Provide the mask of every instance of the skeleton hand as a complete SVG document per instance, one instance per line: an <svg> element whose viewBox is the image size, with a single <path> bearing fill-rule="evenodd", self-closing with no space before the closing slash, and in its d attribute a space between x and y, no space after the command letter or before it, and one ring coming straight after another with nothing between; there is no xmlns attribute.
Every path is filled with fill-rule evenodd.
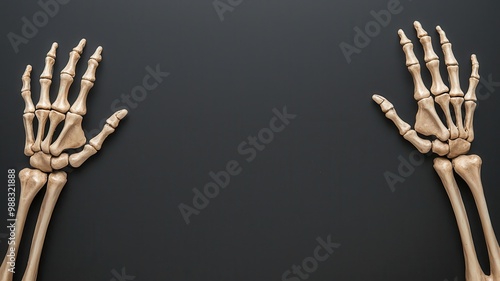
<svg viewBox="0 0 500 281"><path fill-rule="evenodd" d="M114 132L120 121L127 114L127 110L119 110L108 118L104 127L101 132L87 143L81 124L86 111L86 101L89 91L94 85L96 70L101 59L102 48L99 46L88 62L88 67L82 78L80 92L74 103L70 106L68 99L69 89L74 79L76 66L86 42L84 38L70 53L69 62L61 72L59 89L56 100L50 103L49 92L56 55L57 43L53 44L45 60L45 67L40 77L41 88L39 100L35 107L31 98L30 76L32 68L28 65L22 77L23 85L21 92L25 103L23 119L26 136L24 154L30 157L30 164L34 169L27 168L20 171L21 191L16 219L16 234L14 248L14 256L17 252L21 238L27 213L33 199L37 193L48 181L46 193L43 200L32 242L28 264L22 281L36 281L39 261L46 232L57 199L66 182L66 173L59 170L69 165L76 168L101 149L102 144L108 135ZM0 281L12 280L12 268L8 251L0 269ZM64 120L62 129L56 139L54 135L58 126ZM35 138L33 127L33 119L37 116L37 133ZM71 155L64 151L70 149L79 149L83 147L81 151ZM45 130L48 121L47 133Z"/></svg>
<svg viewBox="0 0 500 281"><path fill-rule="evenodd" d="M439 59L432 47L431 38L418 22L414 22L416 31L424 50L426 65L432 77L432 84L430 92L423 83L420 71L420 65L413 50L413 45L402 30L397 31L406 56L406 64L414 82L414 97L418 104L418 111L416 116L415 131L398 116L392 104L386 99L379 95L373 95L373 100L379 104L386 117L392 120L398 128L401 135L410 142L422 153L426 153L431 150L438 155L453 158L467 153L474 138L473 123L473 117L476 106L476 96L475 91L479 81L479 65L475 55L471 55L472 65L472 71L469 81L469 88L465 98L460 86L458 68L458 63L453 54L451 46L445 33L439 26L436 28L439 34L449 78L450 88L445 85L441 77L439 67ZM434 101L439 104L445 116L447 127L443 124L435 110ZM420 138L417 133L427 136L435 136L436 140L432 141ZM462 115L462 105L465 99L465 127ZM453 107L455 123L451 115L450 102ZM431 92L435 98L431 97Z"/></svg>
<svg viewBox="0 0 500 281"><path fill-rule="evenodd" d="M409 141L422 153L433 152L441 156L434 159L434 168L440 177L449 197L458 225L464 251L467 281L500 281L500 249L489 216L480 176L480 172L482 161L478 155L464 155L469 151L471 143L474 139L473 118L476 106L476 96L475 92L479 81L479 65L475 55L471 55L472 69L469 81L469 87L465 96L460 87L458 69L458 63L453 54L450 43L443 30L438 25L436 29L439 34L449 78L450 88L445 85L441 77L439 69L439 58L433 50L431 38L417 21L414 25L419 39L424 49L424 59L432 78L432 84L430 92L423 83L420 72L420 64L413 51L413 45L402 30L397 31L406 56L406 64L414 82L414 97L418 104L418 111L416 115L415 131L398 116L392 104L386 99L379 95L373 95L373 100L380 106L386 117L394 122L402 136ZM477 257L465 208L453 171L463 178L471 190L477 207L486 241L490 261L491 275L485 275L480 266ZM440 105L446 120L446 127L436 113L434 102ZM418 134L436 137L433 141L421 138ZM462 118L462 107L465 103L465 119ZM455 116L453 120L450 108L450 102ZM430 96L431 92L435 98Z"/></svg>

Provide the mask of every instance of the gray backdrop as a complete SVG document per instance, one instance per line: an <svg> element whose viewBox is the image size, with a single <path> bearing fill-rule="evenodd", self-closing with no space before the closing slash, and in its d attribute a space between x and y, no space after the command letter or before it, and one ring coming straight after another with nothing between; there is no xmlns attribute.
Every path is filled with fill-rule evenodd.
<svg viewBox="0 0 500 281"><path fill-rule="evenodd" d="M478 55L482 80L478 94L479 103L476 119L476 139L471 150L484 158L483 181L494 227L500 230L499 188L495 188L499 164L497 135L500 77L499 3L491 1L301 1L297 0L261 1L231 0L203 1L109 1L45 0L39 1L4 1L0 4L1 66L2 167L6 186L0 194L0 225L7 225L7 168L19 171L30 163L23 154L24 132L22 121L21 76L27 63L33 65L33 90L35 103L39 88L37 81L44 64L44 57L54 40L59 43L55 74L65 66L69 52L82 37L88 39L69 98L75 99L87 60L97 46L104 46L103 59L88 101L89 110L83 122L89 139L116 108L129 108L129 115L96 155L79 169L67 171L69 180L60 197L47 234L38 279L55 281L76 280L322 280L464 280L463 254L455 219L446 194L432 166L433 156L419 156L412 145L404 140L370 97L375 91L391 99L404 119L413 125L416 109L411 78L407 70L396 30L403 28L414 42L417 56L423 62L423 53L411 24L418 19L432 36L436 52L442 57L434 27L441 24L453 44L455 56L460 63L462 87L467 90L471 53ZM43 194L43 189L32 204L19 253L15 280L21 280ZM458 181L468 208L480 262L488 272L487 252L472 198L463 181ZM0 249L3 254L7 248L7 229L1 226ZM143 91L143 80L159 70L156 79L148 79L148 90ZM226 187L216 189L213 178L218 176ZM212 198L196 195L207 186ZM52 91L54 96L59 79L56 74ZM423 68L424 79L429 86L429 73ZM391 184L386 179L387 174L399 180ZM179 208L193 212L184 218ZM220 173L229 169L233 174Z"/></svg>

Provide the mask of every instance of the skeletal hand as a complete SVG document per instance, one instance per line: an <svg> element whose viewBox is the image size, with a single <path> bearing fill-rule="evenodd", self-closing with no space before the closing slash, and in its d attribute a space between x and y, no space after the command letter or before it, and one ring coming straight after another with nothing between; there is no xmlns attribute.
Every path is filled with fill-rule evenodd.
<svg viewBox="0 0 500 281"><path fill-rule="evenodd" d="M473 117L476 106L476 96L475 92L479 81L479 64L475 55L471 55L472 67L468 90L465 96L460 86L458 63L453 54L452 47L445 33L439 26L436 28L440 36L440 41L449 78L450 88L445 85L441 77L439 66L439 59L432 47L431 38L418 22L414 22L416 31L425 53L424 60L432 78L432 85L429 91L422 81L420 64L413 50L413 45L402 30L398 31L400 41L406 56L406 64L414 82L414 98L418 104L418 108L414 130L398 116L394 107L387 99L379 95L373 95L373 100L378 103L388 119L392 120L398 128L401 135L410 142L422 153L433 152L441 156L452 158L465 154L469 151L471 143L474 139ZM446 127L441 120L435 110L434 102L440 105L446 120ZM427 136L436 136L433 141L421 138L417 133ZM465 107L465 120L462 115L462 107L463 103ZM453 108L454 116L452 117L450 103Z"/></svg>
<svg viewBox="0 0 500 281"><path fill-rule="evenodd" d="M469 81L469 87L465 96L460 87L458 69L458 63L453 54L450 43L440 26L436 28L439 34L449 78L450 88L446 86L442 80L439 69L439 58L433 50L430 37L417 21L414 25L425 54L424 59L432 78L432 85L430 91L425 87L420 74L420 64L413 51L413 45L402 30L397 31L406 56L406 64L414 82L414 97L418 104L418 111L416 116L415 131L398 116L392 104L386 99L379 95L373 95L373 100L378 103L388 119L392 120L406 140L410 141L420 152L425 153L431 151L441 156L434 159L434 168L439 176L447 193L455 215L463 247L465 262L465 277L467 281L500 281L500 249L493 229L488 210L481 180L481 172L482 160L478 155L465 155L469 151L471 143L474 139L473 118L476 106L476 96L475 92L479 81L479 65L475 55L471 55L472 69ZM455 177L455 173L462 177L469 187L473 196L479 215L486 243L490 265L490 275L485 274L480 265L476 253L466 210ZM440 105L446 120L446 127L436 112L434 102ZM436 137L433 141L419 137L417 133L427 136ZM465 119L462 118L462 104L465 104ZM450 103L453 108L454 116L451 115Z"/></svg>
<svg viewBox="0 0 500 281"><path fill-rule="evenodd" d="M46 233L52 213L59 195L67 180L67 175L62 169L69 165L76 168L83 164L89 157L98 152L107 136L114 132L121 119L127 115L127 110L119 110L106 120L104 127L101 132L87 143L82 126L83 117L86 113L86 102L87 96L95 81L95 73L101 59L102 48L98 47L94 54L89 59L87 69L81 80L81 85L79 95L71 106L68 101L68 93L75 76L76 65L83 51L86 42L83 38L78 45L70 53L69 61L60 74L60 84L56 99L51 104L49 94L56 54L57 43L53 44L45 59L45 67L40 77L40 83L41 87L39 100L35 107L32 101L30 84L32 67L28 65L22 77L23 86L21 91L25 104L23 119L26 136L24 150L24 154L30 157L30 164L35 169L25 168L19 172L21 187L20 197L16 217L16 226L14 244L9 249L0 269L0 281L11 281L13 277L12 253L15 259L23 231L27 214L33 199L40 189L47 183L47 188L40 211L32 241L28 263L22 281L35 281L37 276L39 262ZM58 136L55 136L56 129L64 120L64 124ZM33 122L36 115L37 132L35 137ZM66 151L72 149L82 150L70 155ZM45 132L47 124L49 129Z"/></svg>
<svg viewBox="0 0 500 281"><path fill-rule="evenodd" d="M103 142L108 135L114 132L120 120L128 114L126 110L117 111L108 119L101 133L92 139L86 145L86 139L81 124L86 111L86 101L89 91L94 85L96 70L101 59L102 48L99 46L88 62L88 68L82 78L80 93L71 107L68 101L68 91L74 79L76 66L86 42L83 38L77 46L70 53L70 58L66 67L61 71L59 91L56 100L51 104L49 97L49 91L56 54L57 43L53 44L51 50L47 53L45 69L40 77L41 91L39 101L35 107L31 99L30 82L31 66L27 66L23 79L22 95L26 105L23 116L26 133L26 141L24 151L25 155L30 156L30 165L44 172L50 172L64 168L69 164L73 167L78 167L101 148ZM53 141L56 127L64 120L64 126L57 139ZM38 122L38 127L36 139L34 137L32 124L35 114ZM77 149L83 147L83 151L70 155L62 152L68 149ZM49 129L45 134L46 121L49 121Z"/></svg>

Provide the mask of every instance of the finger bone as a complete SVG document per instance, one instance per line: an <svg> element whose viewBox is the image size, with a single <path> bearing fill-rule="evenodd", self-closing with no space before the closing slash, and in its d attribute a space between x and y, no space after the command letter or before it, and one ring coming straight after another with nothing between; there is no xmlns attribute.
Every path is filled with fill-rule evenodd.
<svg viewBox="0 0 500 281"><path fill-rule="evenodd" d="M102 47L98 47L94 53L91 57L88 62L88 67L85 73L82 78L80 92L77 98L74 103L70 109L71 112L81 115L85 115L87 110L86 106L86 102L88 94L90 90L94 85L95 77L96 70L99 64L102 59L101 52L102 54Z"/></svg>
<svg viewBox="0 0 500 281"><path fill-rule="evenodd" d="M39 103L38 101L36 108L39 109L47 109L47 110L51 108L51 104L49 94L50 86L52 82L53 71L53 67L55 62L56 54L56 50L58 46L57 43L53 43L51 48L47 54L45 61L45 67L40 77L40 84L41 86Z"/></svg>

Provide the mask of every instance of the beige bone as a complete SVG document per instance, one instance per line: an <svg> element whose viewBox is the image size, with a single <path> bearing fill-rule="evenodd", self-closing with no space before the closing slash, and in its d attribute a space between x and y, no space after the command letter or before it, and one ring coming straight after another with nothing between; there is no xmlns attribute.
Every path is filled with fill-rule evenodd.
<svg viewBox="0 0 500 281"><path fill-rule="evenodd" d="M34 198L39 191L45 184L47 180L47 175L39 170L26 168L19 172L20 186L21 190L18 205L15 225L16 225L14 242L13 246L15 255L17 258L17 254L21 240L27 215L32 202ZM12 281L13 275L9 270L8 258L9 250L4 259L0 268L0 281Z"/></svg>

